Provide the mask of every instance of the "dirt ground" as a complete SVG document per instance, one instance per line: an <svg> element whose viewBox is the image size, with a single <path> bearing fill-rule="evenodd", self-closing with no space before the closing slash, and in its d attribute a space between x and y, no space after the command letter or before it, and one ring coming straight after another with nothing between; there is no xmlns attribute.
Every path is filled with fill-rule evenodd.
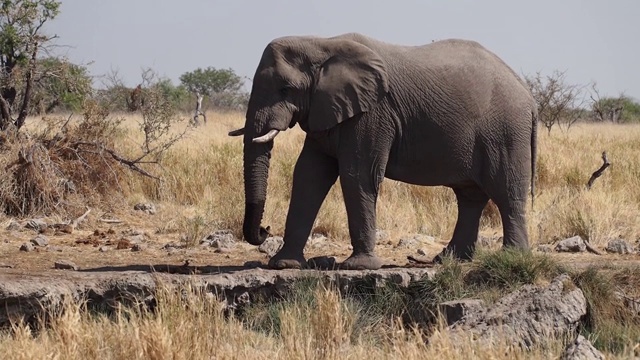
<svg viewBox="0 0 640 360"><path fill-rule="evenodd" d="M230 266L238 267L250 261L268 262L269 256L240 239L231 250L221 252L212 247L196 245L190 248L166 247L167 244L181 245L179 233L158 233L165 218L132 210L119 216L91 213L71 234L50 228L41 233L48 239L48 246L34 246L33 251L20 251L21 245L31 242L40 232L24 227L28 220L6 219L0 222L0 272L8 268L25 273L50 271L63 272L54 268L54 262L63 260L72 262L85 271L151 270L166 271L167 265L173 267L187 264L192 267L204 267L221 271ZM429 259L439 253L446 244L446 240L430 238L412 243L399 245L400 239L381 236L375 249L388 266L411 266L407 259L408 254L418 258ZM593 265L615 267L640 265L640 255L620 255L608 254L601 249L603 256L588 253L570 254L553 254L554 258L567 265L578 267ZM351 251L347 241L333 241L329 238L309 242L305 251L307 258L318 256L333 256L339 262L347 258ZM499 248L498 234L481 234L486 240L483 245L490 248ZM122 223L104 223L103 218L118 219ZM140 244L140 251L131 248L134 243ZM48 224L56 223L54 219L44 218Z"/></svg>

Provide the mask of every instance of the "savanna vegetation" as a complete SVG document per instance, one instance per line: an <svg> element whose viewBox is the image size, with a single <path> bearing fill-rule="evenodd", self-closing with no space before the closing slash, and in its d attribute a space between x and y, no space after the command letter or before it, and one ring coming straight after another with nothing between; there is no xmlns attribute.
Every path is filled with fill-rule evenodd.
<svg viewBox="0 0 640 360"><path fill-rule="evenodd" d="M94 358L109 359L141 358L152 359L233 359L237 358L278 359L396 358L403 359L421 359L435 357L446 359L465 359L470 357L482 359L539 359L558 358L567 339L553 338L527 351L506 342L491 346L469 339L453 343L444 329L445 325L436 307L442 301L464 298L480 298L491 304L502 292L513 290L521 285L543 283L556 275L567 271L547 256L506 251L480 254L473 263L465 265L447 259L431 280L423 279L404 289L392 286L374 287L361 286L342 293L331 285L317 280L301 280L283 294L283 300L257 302L232 313L224 310L222 303L190 287L179 289L162 288L158 293L156 307L123 307L110 314L88 312L84 304L68 303L37 326L17 321L10 330L0 333L0 344L6 357L13 359L53 358L78 359ZM638 318L618 297L613 296L612 281L616 282L618 289L637 293L639 269L589 269L570 273L573 281L582 288L589 303L589 316L580 332L592 341L612 359L624 359L637 356Z"/></svg>
<svg viewBox="0 0 640 360"><path fill-rule="evenodd" d="M242 140L226 136L228 131L243 126L247 94L243 89L244 80L231 69L207 68L184 72L178 86L149 69L142 72L139 84L125 84L115 72L98 79L83 66L43 51L53 38L42 33L42 25L59 14L59 2L48 0L13 0L0 3L0 220L41 215L68 217L82 213L86 207L107 209L116 213L146 199L169 209L158 215L167 226L175 226L179 234L214 229L231 229L240 237L244 206L242 187ZM601 267L569 271L546 256L503 252L481 254L469 265L446 261L433 280L424 280L408 290L385 288L354 294L341 294L326 284L299 284L282 302L257 304L229 318L219 303L194 291L184 298L165 290L155 311L124 308L113 316L86 312L81 305L71 303L44 328L37 331L18 321L12 329L0 333L1 356L13 359L50 358L78 359L91 358L339 358L468 358L557 358L566 339L550 339L549 346L525 353L508 345L490 349L474 343L454 344L442 333L435 306L442 301L467 297L495 298L497 294L524 284L543 282L566 270L589 300L589 317L582 331L600 349L614 357L629 358L640 340L638 319L613 295L622 288L628 296L639 297L640 270ZM577 235L600 247L618 236L633 242L640 240L640 104L626 95L602 97L594 84L568 85L561 71L547 76L538 74L525 78L539 104L540 122L548 131L539 134L535 203L528 214L529 232L534 246ZM385 230L391 239L418 233L445 240L452 235L456 214L455 197L448 188L414 186L385 179L378 203L378 228ZM275 235L283 233L295 162L305 133L294 127L275 142L264 221ZM339 185L331 189L313 229L337 243L348 243L349 237ZM485 210L481 225L481 234L500 234L501 224L496 207L490 204ZM197 94L205 94L209 122L202 124L190 122ZM586 185L591 173L601 165L601 153L605 150L612 165L588 190ZM421 326L412 310L418 308L430 326ZM425 343L425 331L433 336Z"/></svg>

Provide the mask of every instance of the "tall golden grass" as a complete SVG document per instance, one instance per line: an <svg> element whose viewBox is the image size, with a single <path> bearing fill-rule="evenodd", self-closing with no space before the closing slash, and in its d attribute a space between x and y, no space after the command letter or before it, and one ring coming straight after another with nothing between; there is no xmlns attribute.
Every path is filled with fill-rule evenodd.
<svg viewBox="0 0 640 360"><path fill-rule="evenodd" d="M112 359L237 359L252 358L313 359L360 358L377 359L471 358L486 359L557 358L561 351L561 341L557 339L547 349L526 353L506 344L491 349L470 341L452 344L445 331L437 330L426 345L419 332L398 325L369 329L375 336L359 336L354 327L358 313L331 290L320 288L315 291L316 305L298 304L281 309L280 334L253 331L235 318L225 318L218 303L199 293L185 298L168 291L160 294L159 308L154 312L124 310L112 317L85 312L80 305L68 304L67 310L42 331L34 332L26 324L16 324L12 331L0 333L0 359L85 359L89 358ZM545 243L557 237L580 235L601 246L611 237L621 236L634 241L640 234L640 125L579 124L567 132L540 133L537 189L534 209L529 212L528 225L533 243ZM125 173L125 183L120 188L130 203L146 200L158 202L171 211L160 212L166 226L212 226L240 230L243 215L242 140L226 136L228 131L243 125L243 115L238 113L209 113L209 123L190 132L164 155L161 183L132 173ZM419 187L385 179L382 187L378 207L378 226L397 238L405 234L424 233L444 239L451 237L456 217L455 200L451 191L442 187ZM278 136L273 154L264 224L271 225L274 233L282 233L290 195L293 168L305 135L296 127ZM322 208L314 228L336 241L348 242L347 221L339 186L334 186ZM591 173L601 165L600 155L606 149L612 165L590 190L584 188ZM117 149L126 154L135 154L140 138L135 131L118 138ZM500 233L500 222L496 210L489 207L482 222L482 233ZM139 119L129 116L123 125L132 130ZM200 219L190 223L184 219Z"/></svg>
<svg viewBox="0 0 640 360"><path fill-rule="evenodd" d="M123 310L111 317L89 314L79 305L68 304L64 313L53 318L51 326L36 333L23 323L16 324L10 334L0 334L0 346L3 358L15 360L24 359L158 359L382 359L469 359L538 359L557 358L562 350L561 340L552 340L548 348L526 352L509 344L489 347L470 339L452 344L445 331L437 330L427 345L419 331L405 328L398 324L389 329L385 326L366 330L377 333L375 337L362 336L353 329L358 314L344 303L337 292L320 286L314 291L315 305L295 304L281 309L278 315L281 321L279 334L251 331L238 320L224 317L220 303L197 292L178 292L166 290L160 292L157 311Z"/></svg>
<svg viewBox="0 0 640 360"><path fill-rule="evenodd" d="M540 131L538 149L538 163L535 206L529 210L528 223L532 243L546 243L558 238L580 235L595 245L604 245L609 238L621 236L634 241L640 234L640 125L577 124L567 132L556 129L549 134ZM130 179L132 201L147 198L203 215L219 225L239 231L243 215L242 140L226 136L229 130L243 126L244 118L241 113L210 113L209 123L188 134L186 138L171 149L164 158L164 180L161 184L134 175ZM450 238L455 224L457 209L452 191L443 187L420 187L386 179L383 183L378 203L378 228L384 229L395 239L407 234L422 233L446 240ZM304 139L304 133L297 127L282 134L276 139L270 172L267 204L263 223L271 225L273 233L282 234L290 196L293 169ZM337 182L322 207L314 231L324 233L335 240L348 242L347 220L339 184ZM501 225L499 215L494 208L488 207L482 222L481 231L488 234L501 234ZM586 184L590 176L601 164L601 153L606 150L612 165L589 191Z"/></svg>

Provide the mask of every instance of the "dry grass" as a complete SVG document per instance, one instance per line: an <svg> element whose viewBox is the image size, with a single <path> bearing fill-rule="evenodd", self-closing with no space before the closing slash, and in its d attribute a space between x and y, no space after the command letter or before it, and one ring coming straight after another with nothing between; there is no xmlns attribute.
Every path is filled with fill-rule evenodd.
<svg viewBox="0 0 640 360"><path fill-rule="evenodd" d="M556 238L581 235L596 245L604 245L609 238L620 236L634 242L640 235L640 148L640 125L611 125L585 124L574 126L569 133L554 131L550 136L543 132L539 136L538 178L535 207L529 216L529 229L533 243L547 243ZM159 185L152 180L135 177L131 178L132 202L143 198L164 202L189 216L196 214L207 216L211 221L239 232L243 215L242 142L240 138L232 138L225 135L229 130L243 126L244 116L238 113L209 114L210 123L189 134L187 139L176 145L164 158L164 182ZM423 233L445 240L452 236L457 210L452 190L441 187L420 187L386 179L382 186L378 203L378 228L387 230L392 240L408 234ZM267 204L263 223L271 226L274 233L282 234L290 196L293 169L304 138L304 133L297 127L279 136L274 149L270 174ZM337 241L348 242L348 231L340 187L336 184L323 205L315 225L315 231L326 234ZM486 234L501 234L500 219L495 207L489 206L485 212L481 231ZM612 165L589 191L585 186L591 173L601 165L600 155L603 150L607 152Z"/></svg>
<svg viewBox="0 0 640 360"><path fill-rule="evenodd" d="M167 292L158 312L123 312L113 318L88 313L73 305L45 331L33 334L26 325L17 325L10 333L0 334L0 348L8 359L50 358L73 359L97 358L112 359L147 358L151 359L262 358L300 359L305 358L397 358L401 359L448 358L510 359L516 358L556 358L560 351L560 341L546 350L523 353L506 345L487 349L471 342L452 344L447 335L437 330L427 346L418 333L398 325L373 327L361 336L358 324L359 310L349 306L333 292L319 287L315 294L317 305L294 304L280 309L280 333L254 331L238 320L224 318L218 304L199 294L188 299L188 304ZM586 124L573 127L569 133L553 132L549 136L542 131L539 137L539 162L536 203L529 217L529 228L534 244L579 234L602 247L610 237L621 236L634 242L640 235L640 125L608 125ZM243 125L243 115L238 113L213 113L208 115L209 123L191 132L164 155L162 183L125 171L119 191L129 204L149 200L160 204L165 210L158 214L159 232L191 234L193 242L202 236L203 228L231 228L239 235L243 216L242 140L226 136L228 131ZM455 200L451 191L441 187L421 187L385 180L378 203L378 228L385 229L393 242L405 235L423 233L447 240L453 231L456 214ZM274 234L282 234L289 201L293 168L304 139L304 132L296 128L278 136L273 154L264 224L271 225ZM349 243L346 215L339 186L334 186L322 208L314 228L337 242ZM141 140L135 131L137 117L128 117L123 125L128 130L114 147L123 152L133 154ZM584 187L590 175L600 165L600 153L607 150L612 165L588 192ZM502 233L496 208L488 207L482 222L482 234Z"/></svg>
<svg viewBox="0 0 640 360"><path fill-rule="evenodd" d="M191 292L186 296L167 291L160 293L157 311L123 310L111 318L82 311L81 307L69 304L63 314L54 318L51 328L35 333L25 324L16 324L10 334L0 334L0 347L7 359L206 359L387 359L423 359L428 358L451 359L475 358L480 359L537 359L556 358L561 350L560 342L552 344L549 348L526 353L519 349L506 345L490 348L471 341L452 344L444 332L436 331L427 346L419 332L395 325L391 331L380 334L381 341L373 342L353 331L358 313L345 305L336 292L322 287L314 289L315 305L294 304L280 310L281 330L279 334L250 331L237 320L224 317L218 302L209 297Z"/></svg>

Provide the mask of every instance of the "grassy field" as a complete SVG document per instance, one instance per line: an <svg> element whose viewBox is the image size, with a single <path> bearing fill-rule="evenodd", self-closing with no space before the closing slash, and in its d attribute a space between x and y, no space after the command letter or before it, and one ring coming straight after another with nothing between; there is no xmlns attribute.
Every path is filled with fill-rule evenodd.
<svg viewBox="0 0 640 360"><path fill-rule="evenodd" d="M469 358L470 354L480 359L557 358L562 350L562 339L551 340L547 348L527 353L507 345L487 349L473 342L453 344L437 327L427 346L420 332L401 324L398 318L387 316L384 324L370 322L370 308L341 298L332 290L319 287L310 290L313 303L296 300L270 310L268 315L254 313L254 318L225 318L218 303L196 294L180 300L169 292L162 294L159 311L152 313L126 310L112 317L84 312L79 305L70 304L63 315L55 318L47 331L36 332L18 323L12 331L0 334L1 359L39 359L44 358L77 359L95 358L110 359L236 359L253 358L312 359L361 358L380 359ZM621 236L634 244L640 237L640 125L577 124L567 133L556 129L549 135L540 130L535 207L529 212L528 224L533 245L548 242L579 234L601 249L610 238ZM112 202L104 201L103 211L118 215L140 201L152 201L165 209L157 215L158 232L189 234L196 240L208 230L229 228L240 234L244 205L242 170L242 139L227 137L227 131L243 126L243 115L238 113L210 113L209 123L190 132L164 155L162 171L154 169L163 179L161 183L124 171ZM449 189L438 187L421 187L385 180L378 200L378 228L386 230L393 242L403 236L420 233L443 239L451 237L456 216L456 206L453 194ZM591 329L590 335L617 357L627 358L633 354L633 346L640 341L637 324L620 323L618 308L596 303L596 298L612 304L614 278L586 272L573 279L588 290L596 326ZM271 225L273 234L282 235L290 194L293 168L305 135L296 127L278 136L273 153L264 225ZM339 186L334 186L322 208L313 231L329 236L330 241L345 244L349 242L346 217ZM140 137L135 131L137 118L128 116L122 124L127 131L117 139L116 148L126 154L136 154ZM482 220L481 233L490 236L502 235L497 209L489 205ZM612 165L589 191L585 187L591 173L601 165L601 153L606 150ZM255 323L264 316L277 318L277 329ZM640 273L619 275L634 284ZM461 284L460 277L442 283ZM9 160L0 159L3 169ZM507 266L507 274L516 273Z"/></svg>
<svg viewBox="0 0 640 360"><path fill-rule="evenodd" d="M50 315L46 328L38 330L18 321L10 331L0 332L0 345L3 359L177 359L398 359L544 359L559 358L566 342L573 339L550 338L527 352L506 341L489 344L464 338L453 343L436 309L440 302L467 297L483 299L489 304L504 294L524 284L546 284L553 276L568 271L545 255L529 255L516 252L482 253L470 266L447 260L431 280L421 280L405 290L390 286L342 294L332 287L318 281L302 280L295 284L282 301L267 300L255 302L232 316L226 316L220 302L188 286L178 290L162 286L156 295L157 307L151 310L142 307L122 308L109 315L87 311L82 304L67 303L63 312ZM582 288L589 303L588 319L580 331L611 359L626 359L637 355L640 334L639 319L613 295L613 283L617 284L617 290L637 288L640 283L640 268L610 271L592 269L570 273L574 283ZM469 276L472 271L482 275L489 281L479 281L479 276Z"/></svg>
<svg viewBox="0 0 640 360"><path fill-rule="evenodd" d="M578 124L567 133L555 129L549 136L545 131L540 131L535 205L528 218L532 243L547 243L557 238L580 235L595 245L604 245L609 239L620 236L632 242L640 237L640 131L640 125ZM209 123L172 148L164 160L165 180L160 187L152 181L136 177L131 179L132 202L142 199L165 202L199 214L218 224L239 231L243 215L242 154L242 140L225 135L230 130L244 125L242 113L209 114ZM386 179L381 189L378 204L378 228L386 230L394 238L408 234L421 233L444 239L450 238L454 227L457 209L452 191L442 187L423 187L410 185ZM267 203L263 223L271 225L274 234L282 234L289 201L293 169L304 138L304 133L297 127L279 136L275 144L270 173ZM346 215L339 186L334 186L320 211L314 231L325 234L337 241L348 242ZM495 207L489 205L482 222L482 233L489 234L501 233L500 217ZM592 173L602 164L601 153L606 150L612 164L590 190L586 190L586 184Z"/></svg>

